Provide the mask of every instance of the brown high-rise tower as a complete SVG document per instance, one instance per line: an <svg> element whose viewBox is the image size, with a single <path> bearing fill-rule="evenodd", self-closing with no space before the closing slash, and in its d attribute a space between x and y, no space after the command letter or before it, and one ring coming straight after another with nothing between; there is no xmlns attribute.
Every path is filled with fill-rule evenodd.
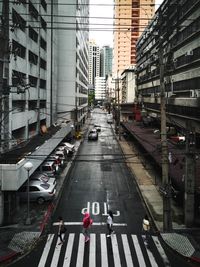
<svg viewBox="0 0 200 267"><path fill-rule="evenodd" d="M128 68L130 65L134 65L136 61L136 43L138 39L145 27L154 15L155 9L155 0L115 0L114 21L114 51L113 58L114 56L113 65L113 76L118 77L124 69Z"/></svg>

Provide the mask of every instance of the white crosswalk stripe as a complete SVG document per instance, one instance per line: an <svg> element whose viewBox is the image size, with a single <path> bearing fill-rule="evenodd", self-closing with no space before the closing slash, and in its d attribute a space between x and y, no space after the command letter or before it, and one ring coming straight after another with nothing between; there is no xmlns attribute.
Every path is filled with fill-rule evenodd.
<svg viewBox="0 0 200 267"><path fill-rule="evenodd" d="M108 262L107 249L106 236L105 234L101 234L101 266L104 267L108 267Z"/></svg>
<svg viewBox="0 0 200 267"><path fill-rule="evenodd" d="M114 264L115 262L115 267L121 267L120 257L119 252L118 245L115 233L111 238L113 252Z"/></svg>
<svg viewBox="0 0 200 267"><path fill-rule="evenodd" d="M42 267L45 266L45 262L49 252L54 236L53 234L51 235L49 235L45 246L43 252L42 256L39 263L38 267Z"/></svg>
<svg viewBox="0 0 200 267"><path fill-rule="evenodd" d="M82 267L86 265L90 267L99 267L97 266L106 267L110 266L113 267L122 267L120 266L132 267L136 266L143 267L160 267L157 257L160 255L159 262L163 261L163 266L170 266L170 263L160 242L159 241L158 237L152 237L151 243L149 247L145 246L142 236L122 234L114 234L108 239L105 234L97 234L91 233L89 242L85 243L85 239L83 234L70 233L63 245L58 245L60 241L57 235L49 235L39 262L38 267L50 266L53 267L59 266L60 267L70 267L73 260L73 266ZM154 249L150 249L152 245ZM97 251L97 247L101 247Z"/></svg>
<svg viewBox="0 0 200 267"><path fill-rule="evenodd" d="M133 267L133 262L132 260L130 248L128 242L127 235L123 234L122 235L122 239L124 251L126 260L127 267Z"/></svg>
<svg viewBox="0 0 200 267"><path fill-rule="evenodd" d="M89 262L89 267L96 267L96 235L94 234L90 234L90 247Z"/></svg>
<svg viewBox="0 0 200 267"><path fill-rule="evenodd" d="M155 267L159 267L158 266L154 257L154 256L150 250L146 247L146 249L151 265L151 266ZM145 236L142 236L143 240L145 239Z"/></svg>
<svg viewBox="0 0 200 267"><path fill-rule="evenodd" d="M83 234L80 234L79 239L78 255L77 258L76 267L81 267L83 266L84 252L85 239Z"/></svg>
<svg viewBox="0 0 200 267"><path fill-rule="evenodd" d="M152 236L152 238L162 258L165 266L168 267L170 267L171 266L167 256L163 248L162 247L160 242L157 236Z"/></svg>
<svg viewBox="0 0 200 267"><path fill-rule="evenodd" d="M146 266L143 256L140 245L139 246L139 242L138 239L136 235L132 235L132 238L134 245L138 260L139 265L140 267L144 267Z"/></svg>
<svg viewBox="0 0 200 267"><path fill-rule="evenodd" d="M68 241L65 255L64 259L64 263L63 265L64 267L68 267L70 266L71 258L72 251L74 240L74 238L75 234L71 234L73 233L69 234L69 238Z"/></svg>

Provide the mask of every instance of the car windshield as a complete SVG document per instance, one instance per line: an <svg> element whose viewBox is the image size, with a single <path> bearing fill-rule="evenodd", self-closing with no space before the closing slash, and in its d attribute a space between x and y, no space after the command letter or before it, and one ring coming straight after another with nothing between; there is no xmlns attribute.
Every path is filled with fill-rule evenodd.
<svg viewBox="0 0 200 267"><path fill-rule="evenodd" d="M49 178L48 176L44 175L42 176L41 177L42 181L47 182L48 182Z"/></svg>
<svg viewBox="0 0 200 267"><path fill-rule="evenodd" d="M47 190L50 186L50 184L46 183L44 184L40 184L41 187Z"/></svg>

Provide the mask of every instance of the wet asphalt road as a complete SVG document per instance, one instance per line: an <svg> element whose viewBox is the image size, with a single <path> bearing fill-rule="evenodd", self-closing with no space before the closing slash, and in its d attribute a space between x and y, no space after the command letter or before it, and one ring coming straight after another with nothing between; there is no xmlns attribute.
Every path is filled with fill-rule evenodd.
<svg viewBox="0 0 200 267"><path fill-rule="evenodd" d="M80 236L82 229L81 224L84 212L89 211L94 222L89 232L96 235L96 266L101 266L102 256L101 234L107 234L106 221L107 211L111 209L114 213L114 223L118 225L113 227L116 233L118 240L118 246L120 257L120 265L115 264L117 261L111 239L106 240L109 267L116 266L126 266L126 259L123 252L124 248L124 244L118 236L126 234L130 245L131 239L131 235L137 235L141 250L146 266L189 266L179 257L166 249L166 253L171 265L164 263L155 247L152 240L150 246L150 250L157 265L151 262L151 258L143 243L141 234L142 224L142 219L146 211L133 177L124 163L123 156L112 128L114 125L107 124L106 119L106 114L97 108L93 113L90 128L95 124L101 125L98 141L88 141L86 136L80 148L74 163L73 167L67 176L62 195L52 222L56 224L58 216L62 216L67 228L66 239L66 243L60 249L56 243L55 237L51 244L50 248L45 248L45 250L50 249L48 254L44 260L41 260L41 255L44 255L44 247L52 237L48 235L48 239L44 238L32 252L21 260L10 266L17 267L29 266L31 267L42 266L72 266L82 267L81 263L77 263L77 249L79 252ZM67 264L66 244L69 243L69 235L74 233L74 244L71 249L71 261L70 265ZM89 264L89 246L85 246L83 265L85 267L96 267ZM139 266L135 250L132 246L130 246L132 259L134 266ZM50 233L56 235L58 226L52 225ZM53 258L57 256L57 261ZM66 265L62 265L64 261Z"/></svg>

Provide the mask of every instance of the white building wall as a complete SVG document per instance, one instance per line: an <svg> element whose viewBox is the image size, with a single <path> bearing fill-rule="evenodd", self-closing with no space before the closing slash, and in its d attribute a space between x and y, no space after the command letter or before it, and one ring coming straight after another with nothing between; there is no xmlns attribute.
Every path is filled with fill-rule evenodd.
<svg viewBox="0 0 200 267"><path fill-rule="evenodd" d="M57 94L58 108L58 112L60 118L66 118L70 119L70 111L76 108L75 103L76 79L76 32L75 28L76 22L76 5L62 5L63 1L58 0L58 12L59 16L58 23L60 29L58 32L58 90ZM72 28L67 30L66 28Z"/></svg>

